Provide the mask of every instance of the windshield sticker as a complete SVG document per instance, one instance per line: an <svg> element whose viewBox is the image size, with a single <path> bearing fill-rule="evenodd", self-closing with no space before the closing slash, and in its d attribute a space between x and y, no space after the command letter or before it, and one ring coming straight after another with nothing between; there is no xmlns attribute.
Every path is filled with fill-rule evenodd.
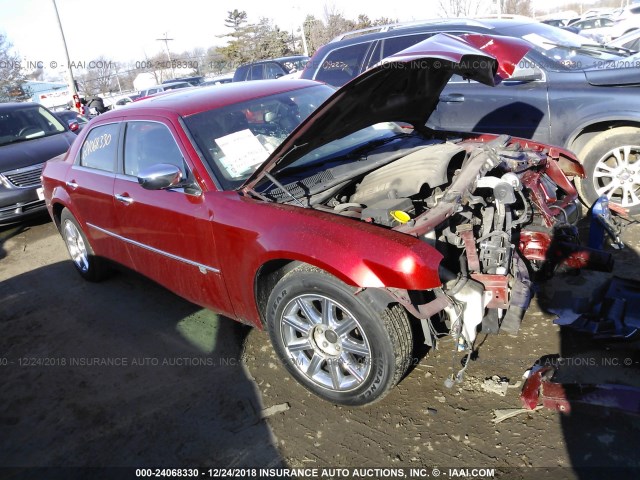
<svg viewBox="0 0 640 480"><path fill-rule="evenodd" d="M531 33L523 36L522 38L539 47L545 50L549 50L555 47L556 45L548 39L539 35L535 33Z"/></svg>
<svg viewBox="0 0 640 480"><path fill-rule="evenodd" d="M248 128L216 139L215 142L225 155L219 159L230 175L234 178L240 177L248 173L254 167L264 162L268 158L269 153L258 139L253 134Z"/></svg>

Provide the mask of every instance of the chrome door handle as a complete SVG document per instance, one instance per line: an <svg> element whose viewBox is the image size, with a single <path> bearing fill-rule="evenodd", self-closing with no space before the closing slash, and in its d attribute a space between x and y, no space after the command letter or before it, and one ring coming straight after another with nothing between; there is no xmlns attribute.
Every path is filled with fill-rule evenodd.
<svg viewBox="0 0 640 480"><path fill-rule="evenodd" d="M463 94L453 93L454 94L442 95L439 100L448 103L460 103L465 101L464 95Z"/></svg>
<svg viewBox="0 0 640 480"><path fill-rule="evenodd" d="M66 186L73 190L75 190L78 186L78 184L74 181L66 181Z"/></svg>
<svg viewBox="0 0 640 480"><path fill-rule="evenodd" d="M134 199L126 195L115 194L115 196L116 200L117 200L127 205L128 205L134 202Z"/></svg>

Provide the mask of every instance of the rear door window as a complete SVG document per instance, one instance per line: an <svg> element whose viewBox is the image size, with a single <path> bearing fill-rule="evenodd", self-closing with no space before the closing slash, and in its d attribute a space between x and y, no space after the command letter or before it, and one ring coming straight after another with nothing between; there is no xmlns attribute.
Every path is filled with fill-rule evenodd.
<svg viewBox="0 0 640 480"><path fill-rule="evenodd" d="M265 65L265 78L272 79L279 78L277 77L282 76L286 73L281 66L274 62L270 62Z"/></svg>
<svg viewBox="0 0 640 480"><path fill-rule="evenodd" d="M87 168L91 168L104 171L114 172L116 168L120 125L119 122L95 127L88 134L80 150L80 165Z"/></svg>
<svg viewBox="0 0 640 480"><path fill-rule="evenodd" d="M328 54L325 58L315 78L315 80L327 83L336 86L341 86L359 74L362 70L365 57L373 42L365 42L337 49Z"/></svg>
<svg viewBox="0 0 640 480"><path fill-rule="evenodd" d="M263 70L265 65L261 64L257 64L259 65L253 65L251 68L249 80L260 80L264 78Z"/></svg>

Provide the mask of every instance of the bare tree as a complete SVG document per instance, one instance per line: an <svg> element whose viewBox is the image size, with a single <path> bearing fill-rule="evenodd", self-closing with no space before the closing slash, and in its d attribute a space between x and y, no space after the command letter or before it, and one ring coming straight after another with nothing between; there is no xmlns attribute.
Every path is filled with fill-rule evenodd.
<svg viewBox="0 0 640 480"><path fill-rule="evenodd" d="M23 89L23 84L26 79L22 72L21 64L19 55L15 54L11 52L12 46L4 34L0 33L0 102L24 100L31 94Z"/></svg>
<svg viewBox="0 0 640 480"><path fill-rule="evenodd" d="M90 61L87 65L88 70L84 78L85 88L88 93L93 95L98 93L105 94L112 91L116 88L115 71L115 62L103 56L102 56Z"/></svg>
<svg viewBox="0 0 640 480"><path fill-rule="evenodd" d="M532 16L533 12L532 4L531 0L501 0L501 13L506 14L522 15L527 16Z"/></svg>
<svg viewBox="0 0 640 480"><path fill-rule="evenodd" d="M365 28L373 24L366 15L360 15L356 22L347 19L333 6L329 7L325 5L324 10L324 21L317 19L312 15L308 15L304 23L305 34L309 44L309 49L310 53L315 52L318 48L327 43L340 34L359 28Z"/></svg>
<svg viewBox="0 0 640 480"><path fill-rule="evenodd" d="M345 18L343 14L333 5L330 7L325 4L324 9L324 19L326 35L328 37L327 41L332 39L341 34L355 29L356 24L352 21Z"/></svg>
<svg viewBox="0 0 640 480"><path fill-rule="evenodd" d="M447 17L471 17L486 13L490 11L492 1L488 0L439 0L439 7L442 14Z"/></svg>

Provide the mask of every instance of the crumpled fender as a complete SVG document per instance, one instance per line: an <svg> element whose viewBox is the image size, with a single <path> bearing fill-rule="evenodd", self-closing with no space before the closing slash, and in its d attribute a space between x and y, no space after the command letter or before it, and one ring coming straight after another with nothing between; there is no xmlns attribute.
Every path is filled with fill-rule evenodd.
<svg viewBox="0 0 640 480"><path fill-rule="evenodd" d="M386 231L379 227L365 224L366 229L357 228L334 231L329 235L325 235L310 225L300 225L295 227L287 226L273 229L259 241L265 248L264 254L259 260L260 265L274 259L286 259L304 262L325 270L350 285L365 288L376 288L389 287L410 290L425 290L440 287L441 283L438 273L438 267L443 257L435 248L411 236ZM291 238L296 238L295 242L291 243Z"/></svg>

